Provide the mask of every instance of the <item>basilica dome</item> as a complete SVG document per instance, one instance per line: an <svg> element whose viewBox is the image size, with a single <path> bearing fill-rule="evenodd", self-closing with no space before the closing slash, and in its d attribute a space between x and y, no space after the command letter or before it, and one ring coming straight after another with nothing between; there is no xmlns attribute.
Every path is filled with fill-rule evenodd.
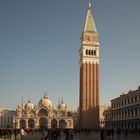
<svg viewBox="0 0 140 140"><path fill-rule="evenodd" d="M29 110L34 109L34 105L29 99L27 103L26 103L24 108L27 110Z"/></svg>
<svg viewBox="0 0 140 140"><path fill-rule="evenodd" d="M44 95L42 99L38 102L38 106L44 106L48 108L52 108L53 105L52 104L51 100L49 100L48 96Z"/></svg>

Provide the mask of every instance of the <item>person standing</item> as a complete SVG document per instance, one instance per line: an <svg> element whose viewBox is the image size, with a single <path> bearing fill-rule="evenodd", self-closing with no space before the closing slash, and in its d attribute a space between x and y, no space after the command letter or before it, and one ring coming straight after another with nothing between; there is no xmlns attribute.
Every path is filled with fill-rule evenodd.
<svg viewBox="0 0 140 140"><path fill-rule="evenodd" d="M105 138L105 133L104 129L101 129L100 134L100 140L104 140Z"/></svg>
<svg viewBox="0 0 140 140"><path fill-rule="evenodd" d="M25 134L25 132L23 128L21 128L20 132L21 136L21 140L23 140L23 138Z"/></svg>
<svg viewBox="0 0 140 140"><path fill-rule="evenodd" d="M65 140L66 138L66 136L64 132L63 133L63 128L62 131L60 133L60 140Z"/></svg>
<svg viewBox="0 0 140 140"><path fill-rule="evenodd" d="M14 136L15 140L17 140L17 133L18 133L16 128L15 130L14 128Z"/></svg>
<svg viewBox="0 0 140 140"><path fill-rule="evenodd" d="M42 136L41 140L47 140L49 135L48 130L44 130L43 132L43 136Z"/></svg>

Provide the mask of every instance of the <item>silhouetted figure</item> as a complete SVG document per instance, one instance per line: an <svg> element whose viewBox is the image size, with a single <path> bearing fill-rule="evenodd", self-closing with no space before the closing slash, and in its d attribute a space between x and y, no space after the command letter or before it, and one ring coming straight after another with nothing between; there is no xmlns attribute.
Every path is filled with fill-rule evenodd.
<svg viewBox="0 0 140 140"><path fill-rule="evenodd" d="M104 140L105 138L105 133L104 129L101 129L100 134L100 140Z"/></svg>
<svg viewBox="0 0 140 140"><path fill-rule="evenodd" d="M128 129L125 129L124 134L124 136L125 140L129 139L128 138Z"/></svg>
<svg viewBox="0 0 140 140"><path fill-rule="evenodd" d="M17 140L17 133L18 135L17 129L14 129L14 136L15 140Z"/></svg>
<svg viewBox="0 0 140 140"><path fill-rule="evenodd" d="M113 140L114 134L114 129L112 127L111 131L111 135Z"/></svg>
<svg viewBox="0 0 140 140"><path fill-rule="evenodd" d="M43 133L42 140L47 140L47 139L49 136L48 130L44 130Z"/></svg>

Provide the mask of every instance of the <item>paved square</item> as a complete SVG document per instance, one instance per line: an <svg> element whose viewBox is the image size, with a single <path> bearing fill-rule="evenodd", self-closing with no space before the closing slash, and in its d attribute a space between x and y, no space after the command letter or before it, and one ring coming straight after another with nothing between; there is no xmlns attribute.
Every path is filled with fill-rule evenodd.
<svg viewBox="0 0 140 140"><path fill-rule="evenodd" d="M82 133L79 135L75 134L73 140L100 140L100 133L98 132L92 132L88 134L86 133L87 134ZM128 137L124 137L124 135L122 134L119 136L118 136L115 134L113 138L110 137L109 139L109 137L104 140L140 140L140 135L136 134L129 134ZM42 134L40 133L35 133L33 134L28 134L25 136L24 136L23 140L41 140L41 138ZM14 138L14 137L13 135L11 139L1 139L0 137L0 140L15 140ZM18 137L17 135L17 139L16 140L21 140L19 135ZM71 140L70 138L69 140Z"/></svg>

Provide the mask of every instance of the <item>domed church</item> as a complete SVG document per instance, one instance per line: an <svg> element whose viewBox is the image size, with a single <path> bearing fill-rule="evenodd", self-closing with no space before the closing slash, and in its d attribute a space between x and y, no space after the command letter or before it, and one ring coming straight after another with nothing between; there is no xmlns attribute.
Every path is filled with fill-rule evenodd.
<svg viewBox="0 0 140 140"><path fill-rule="evenodd" d="M16 112L17 114L14 121L15 123L15 127L19 129L19 128L32 129L42 129L49 128L47 129L56 128L65 128L69 129L73 128L73 120L72 116L69 116L69 114L67 111L67 107L63 100L62 99L56 108L56 110L53 106L53 105L52 101L47 97L49 96L45 95L39 100L38 105L34 105L31 101L32 100L28 100L28 102L24 105L18 105L16 109Z"/></svg>

